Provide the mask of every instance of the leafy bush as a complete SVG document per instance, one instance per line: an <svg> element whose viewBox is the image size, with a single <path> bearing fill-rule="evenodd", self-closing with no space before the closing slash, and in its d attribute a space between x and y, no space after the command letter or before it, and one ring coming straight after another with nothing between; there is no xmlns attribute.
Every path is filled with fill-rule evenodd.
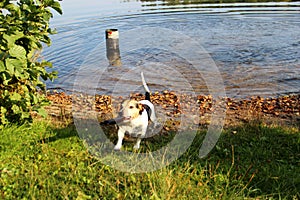
<svg viewBox="0 0 300 200"><path fill-rule="evenodd" d="M49 26L49 22L52 15L50 7L62 15L62 11L59 2L52 0L21 0L15 1L5 0L1 0L0 5L0 107L0 127L12 122L16 122L21 123L32 120L31 112L36 111L41 115L46 114L43 108L47 101L43 92L45 89L45 83L41 80L53 80L56 76L57 72L47 72L45 68L53 66L49 61L39 59L39 53L42 49L44 44L51 45L51 40L48 35L56 33Z"/></svg>

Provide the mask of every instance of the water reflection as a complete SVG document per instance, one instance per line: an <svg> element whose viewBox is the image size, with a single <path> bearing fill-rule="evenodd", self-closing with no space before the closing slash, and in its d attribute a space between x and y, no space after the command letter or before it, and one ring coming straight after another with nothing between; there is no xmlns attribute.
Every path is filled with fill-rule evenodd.
<svg viewBox="0 0 300 200"><path fill-rule="evenodd" d="M124 42L124 32L141 27L159 27L186 33L190 37L197 41L210 53L217 65L223 77L228 95L232 97L242 97L256 95L272 96L288 93L299 92L300 84L300 2L293 1L276 3L272 2L258 3L221 3L209 1L186 1L131 1L110 0L109 4L105 1L99 1L94 5L81 1L82 9L71 9L75 6L69 1L65 1L63 8L67 18L59 17L60 23L54 23L59 33L53 36L53 45L45 51L45 56L54 63L55 69L59 71L59 77L54 84L50 84L49 87L60 87L67 90L72 90L75 75L87 56L100 44L105 43L105 30L109 28L117 28L120 33L120 40ZM120 45L121 58L131 63L137 63L146 56L150 57L158 54L155 50L139 52L133 50L141 48L137 45L130 53L123 50L127 47ZM115 79L108 78L105 86L114 87ZM199 81L195 84L202 93L206 86ZM159 53L159 60L154 62L161 62L166 58L162 56L171 57L167 54ZM162 88L160 83L155 81L153 90ZM104 90L99 88L98 92L109 92L109 87ZM168 64L172 67L180 62ZM159 49L159 46L153 46L152 49ZM154 77L156 73L148 75ZM93 2L97 0L87 0ZM96 63L91 63L96 66Z"/></svg>

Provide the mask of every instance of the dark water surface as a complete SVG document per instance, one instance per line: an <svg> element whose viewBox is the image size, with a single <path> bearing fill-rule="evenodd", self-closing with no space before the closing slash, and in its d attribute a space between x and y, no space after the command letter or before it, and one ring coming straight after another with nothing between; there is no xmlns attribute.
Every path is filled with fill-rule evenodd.
<svg viewBox="0 0 300 200"><path fill-rule="evenodd" d="M210 3L202 4L192 1L175 4L171 4L166 1L145 1L93 0L84 1L74 0L64 0L62 4L64 15L60 16L55 15L52 21L52 27L56 27L58 34L52 36L53 43L51 47L44 50L44 56L54 63L54 69L59 72L59 78L53 83L48 84L49 89L54 88L60 88L67 91L82 90L81 84L99 94L121 93L129 93L141 84L138 73L142 68L152 90L175 89L182 91L186 88L197 93L210 93L208 84L214 83L205 80L217 78L213 73L220 74L225 87L227 96L243 98L255 95L266 96L274 96L300 92L300 2L230 3L216 4ZM118 28L120 35L120 46L121 56L123 67L108 67L105 46L105 30L109 28ZM191 59L199 59L196 71L191 63ZM119 85L123 85L122 92L115 88ZM194 56L197 49L201 49L201 54ZM202 65L207 56L211 56L209 61ZM209 69L215 63L217 71ZM175 44L166 44L173 40ZM176 46L176 42L185 44ZM195 51L195 44L199 45ZM212 74L206 73L207 69ZM219 84L220 79L215 82Z"/></svg>

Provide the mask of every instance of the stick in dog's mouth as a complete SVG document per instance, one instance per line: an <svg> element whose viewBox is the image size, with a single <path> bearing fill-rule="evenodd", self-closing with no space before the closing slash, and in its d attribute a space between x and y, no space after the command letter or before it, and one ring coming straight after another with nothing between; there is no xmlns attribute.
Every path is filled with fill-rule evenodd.
<svg viewBox="0 0 300 200"><path fill-rule="evenodd" d="M128 121L132 118L130 116L126 117L122 116L123 117L119 117L115 119L116 123L121 123L125 121Z"/></svg>
<svg viewBox="0 0 300 200"><path fill-rule="evenodd" d="M131 116L127 116L129 117L123 117L123 121L126 121L131 120Z"/></svg>

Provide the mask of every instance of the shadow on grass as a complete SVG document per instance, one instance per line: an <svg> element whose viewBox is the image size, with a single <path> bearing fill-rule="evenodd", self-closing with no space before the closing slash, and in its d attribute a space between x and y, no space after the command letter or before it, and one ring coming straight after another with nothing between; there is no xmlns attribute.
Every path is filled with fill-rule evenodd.
<svg viewBox="0 0 300 200"><path fill-rule="evenodd" d="M52 131L55 135L44 138L37 142L42 143L48 143L55 142L55 141L69 138L74 137L78 137L78 132L77 134L76 128L73 124L69 124L68 126L61 128L51 128L51 133Z"/></svg>
<svg viewBox="0 0 300 200"><path fill-rule="evenodd" d="M300 133L298 129L288 128L272 128L261 125L254 125L248 124L238 127L233 127L224 131L215 148L205 160L205 167L207 167L207 173L214 171L219 173L229 175L229 185L236 188L240 183L242 188L253 196L251 197L264 196L268 196L276 198L284 198L291 199L300 197ZM196 166L201 164L198 155L199 150L203 136L200 134L191 147L188 153L180 159L177 163L189 162Z"/></svg>

